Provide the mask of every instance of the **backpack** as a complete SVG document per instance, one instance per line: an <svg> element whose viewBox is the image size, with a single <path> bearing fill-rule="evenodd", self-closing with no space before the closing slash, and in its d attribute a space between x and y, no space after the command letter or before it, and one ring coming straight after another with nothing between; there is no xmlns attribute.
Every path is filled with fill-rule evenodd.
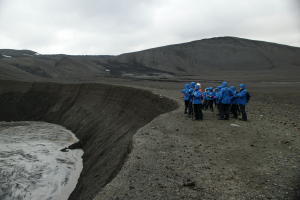
<svg viewBox="0 0 300 200"><path fill-rule="evenodd" d="M250 93L247 91L246 96L247 103L250 101L251 97Z"/></svg>

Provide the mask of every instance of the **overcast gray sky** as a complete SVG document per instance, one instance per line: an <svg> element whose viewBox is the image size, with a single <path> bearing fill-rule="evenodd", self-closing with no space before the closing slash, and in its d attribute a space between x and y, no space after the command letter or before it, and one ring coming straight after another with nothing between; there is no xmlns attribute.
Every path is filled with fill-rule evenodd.
<svg viewBox="0 0 300 200"><path fill-rule="evenodd" d="M219 36L233 36L267 41L291 45L300 47L300 17L298 0L0 0L0 48L29 49L42 53L91 54L109 54L113 55L166 45Z"/></svg>

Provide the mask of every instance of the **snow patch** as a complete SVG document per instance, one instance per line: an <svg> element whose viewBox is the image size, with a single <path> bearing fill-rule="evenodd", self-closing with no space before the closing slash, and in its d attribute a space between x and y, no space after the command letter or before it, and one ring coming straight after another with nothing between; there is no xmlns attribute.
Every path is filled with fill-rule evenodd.
<svg viewBox="0 0 300 200"><path fill-rule="evenodd" d="M23 55L27 56L31 56L32 57L34 55L23 53Z"/></svg>
<svg viewBox="0 0 300 200"><path fill-rule="evenodd" d="M240 127L240 125L232 123L231 125L230 123L230 126L235 127Z"/></svg>
<svg viewBox="0 0 300 200"><path fill-rule="evenodd" d="M8 58L12 58L12 56L2 54L2 56Z"/></svg>

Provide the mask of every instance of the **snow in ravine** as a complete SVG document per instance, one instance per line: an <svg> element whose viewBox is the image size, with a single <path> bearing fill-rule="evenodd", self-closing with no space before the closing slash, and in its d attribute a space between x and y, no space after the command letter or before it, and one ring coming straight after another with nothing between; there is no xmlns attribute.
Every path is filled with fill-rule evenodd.
<svg viewBox="0 0 300 200"><path fill-rule="evenodd" d="M83 150L71 150L65 153L59 150L70 145L78 141L73 133L60 126L42 122L0 122L0 200L20 199L29 200L39 200L43 199L54 200L67 200L69 196L74 189L82 169L82 160Z"/></svg>

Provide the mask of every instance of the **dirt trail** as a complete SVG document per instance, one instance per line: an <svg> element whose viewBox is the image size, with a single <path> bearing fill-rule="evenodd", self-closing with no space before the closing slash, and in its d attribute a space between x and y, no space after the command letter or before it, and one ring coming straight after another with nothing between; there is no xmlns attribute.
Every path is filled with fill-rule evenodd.
<svg viewBox="0 0 300 200"><path fill-rule="evenodd" d="M298 199L299 195L300 161L300 150L299 117L296 116L299 111L299 107L278 107L270 95L268 102L263 95L257 94L257 98L253 99L249 107L249 122L243 122L238 120L218 121L214 113L204 111L204 121L193 121L183 115L183 104L178 110L159 116L136 133L133 142L133 149L127 161L120 172L97 196L96 200L111 200L126 199L130 200L153 199L173 200L192 199L240 199ZM157 90L155 91L179 101L180 95L177 91ZM230 126L235 123L239 126Z"/></svg>

